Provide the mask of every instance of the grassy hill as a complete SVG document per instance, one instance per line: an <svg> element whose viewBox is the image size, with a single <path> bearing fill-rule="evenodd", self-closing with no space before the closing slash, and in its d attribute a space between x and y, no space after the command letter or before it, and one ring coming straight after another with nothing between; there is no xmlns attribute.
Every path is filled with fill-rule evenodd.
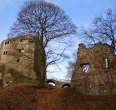
<svg viewBox="0 0 116 110"><path fill-rule="evenodd" d="M65 89L61 88L62 89L57 89L41 88L36 86L32 86L26 85L28 86L22 85L16 85L18 86L7 87L7 88L0 91L0 110L116 110L116 96L83 96L79 94L76 93L73 89L69 88Z"/></svg>

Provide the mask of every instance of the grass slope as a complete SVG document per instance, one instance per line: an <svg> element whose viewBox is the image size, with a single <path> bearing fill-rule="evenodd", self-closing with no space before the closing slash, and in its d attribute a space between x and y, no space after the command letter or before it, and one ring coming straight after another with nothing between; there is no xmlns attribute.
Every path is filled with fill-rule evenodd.
<svg viewBox="0 0 116 110"><path fill-rule="evenodd" d="M17 85L19 86L15 86L9 87L5 89L0 92L0 110L116 110L116 96L83 96L78 94L72 89L71 88L67 89L55 89L41 88L34 86L25 86Z"/></svg>

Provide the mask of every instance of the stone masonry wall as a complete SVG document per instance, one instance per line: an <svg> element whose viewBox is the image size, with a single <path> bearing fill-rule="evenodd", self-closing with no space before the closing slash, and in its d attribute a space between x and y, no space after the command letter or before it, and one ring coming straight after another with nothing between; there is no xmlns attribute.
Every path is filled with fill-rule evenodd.
<svg viewBox="0 0 116 110"><path fill-rule="evenodd" d="M18 71L23 75L31 78L35 78L35 74L33 70L33 65L34 49L34 43L32 41L32 37L30 36L18 36L20 37L12 38L8 39L3 41L0 46L0 63L3 64L4 64L10 68L16 69Z"/></svg>
<svg viewBox="0 0 116 110"><path fill-rule="evenodd" d="M93 47L87 48L84 44L80 44L79 47L77 55L77 62L75 68L75 70L72 77L72 86L78 90L80 92L84 94L91 95L99 95L112 94L116 94L116 57L114 53L112 48L109 45L105 44L97 43L99 44L95 44Z"/></svg>

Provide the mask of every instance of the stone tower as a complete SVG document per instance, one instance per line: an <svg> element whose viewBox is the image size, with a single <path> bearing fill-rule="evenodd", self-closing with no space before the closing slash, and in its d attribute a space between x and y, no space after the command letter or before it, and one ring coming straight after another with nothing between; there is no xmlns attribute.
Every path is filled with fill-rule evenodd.
<svg viewBox="0 0 116 110"><path fill-rule="evenodd" d="M97 43L99 44L96 44L91 47L87 48L84 44L80 44L79 47L77 55L77 60L74 73L73 72L72 81L72 86L78 90L80 92L84 94L90 95L94 95L111 94L116 94L116 57L114 53L112 48L109 45L105 44Z"/></svg>
<svg viewBox="0 0 116 110"><path fill-rule="evenodd" d="M25 36L19 36L14 38L10 38L8 39L3 41L0 46L0 64L4 64L6 67L14 69L18 71L23 75L31 78L35 78L35 74L33 70L33 65L34 49L34 44L32 40L32 37L27 35Z"/></svg>

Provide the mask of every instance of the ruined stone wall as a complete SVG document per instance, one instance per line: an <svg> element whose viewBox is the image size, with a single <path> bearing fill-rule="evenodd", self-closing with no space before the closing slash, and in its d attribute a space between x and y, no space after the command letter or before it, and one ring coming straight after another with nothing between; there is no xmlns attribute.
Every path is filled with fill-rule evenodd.
<svg viewBox="0 0 116 110"><path fill-rule="evenodd" d="M116 57L112 49L109 45L105 44L98 43L100 44L96 44L92 47L88 48L83 44L80 44L79 47L77 55L77 62L75 68L75 70L72 77L72 86L82 93L85 94L95 95L110 94L116 94Z"/></svg>
<svg viewBox="0 0 116 110"><path fill-rule="evenodd" d="M3 64L4 64L10 68L16 69L18 71L23 75L26 76L33 78L35 78L35 74L33 70L33 65L34 49L34 43L32 41L32 37L30 36L18 36L20 37L12 38L5 40L1 43L0 50L0 63Z"/></svg>

